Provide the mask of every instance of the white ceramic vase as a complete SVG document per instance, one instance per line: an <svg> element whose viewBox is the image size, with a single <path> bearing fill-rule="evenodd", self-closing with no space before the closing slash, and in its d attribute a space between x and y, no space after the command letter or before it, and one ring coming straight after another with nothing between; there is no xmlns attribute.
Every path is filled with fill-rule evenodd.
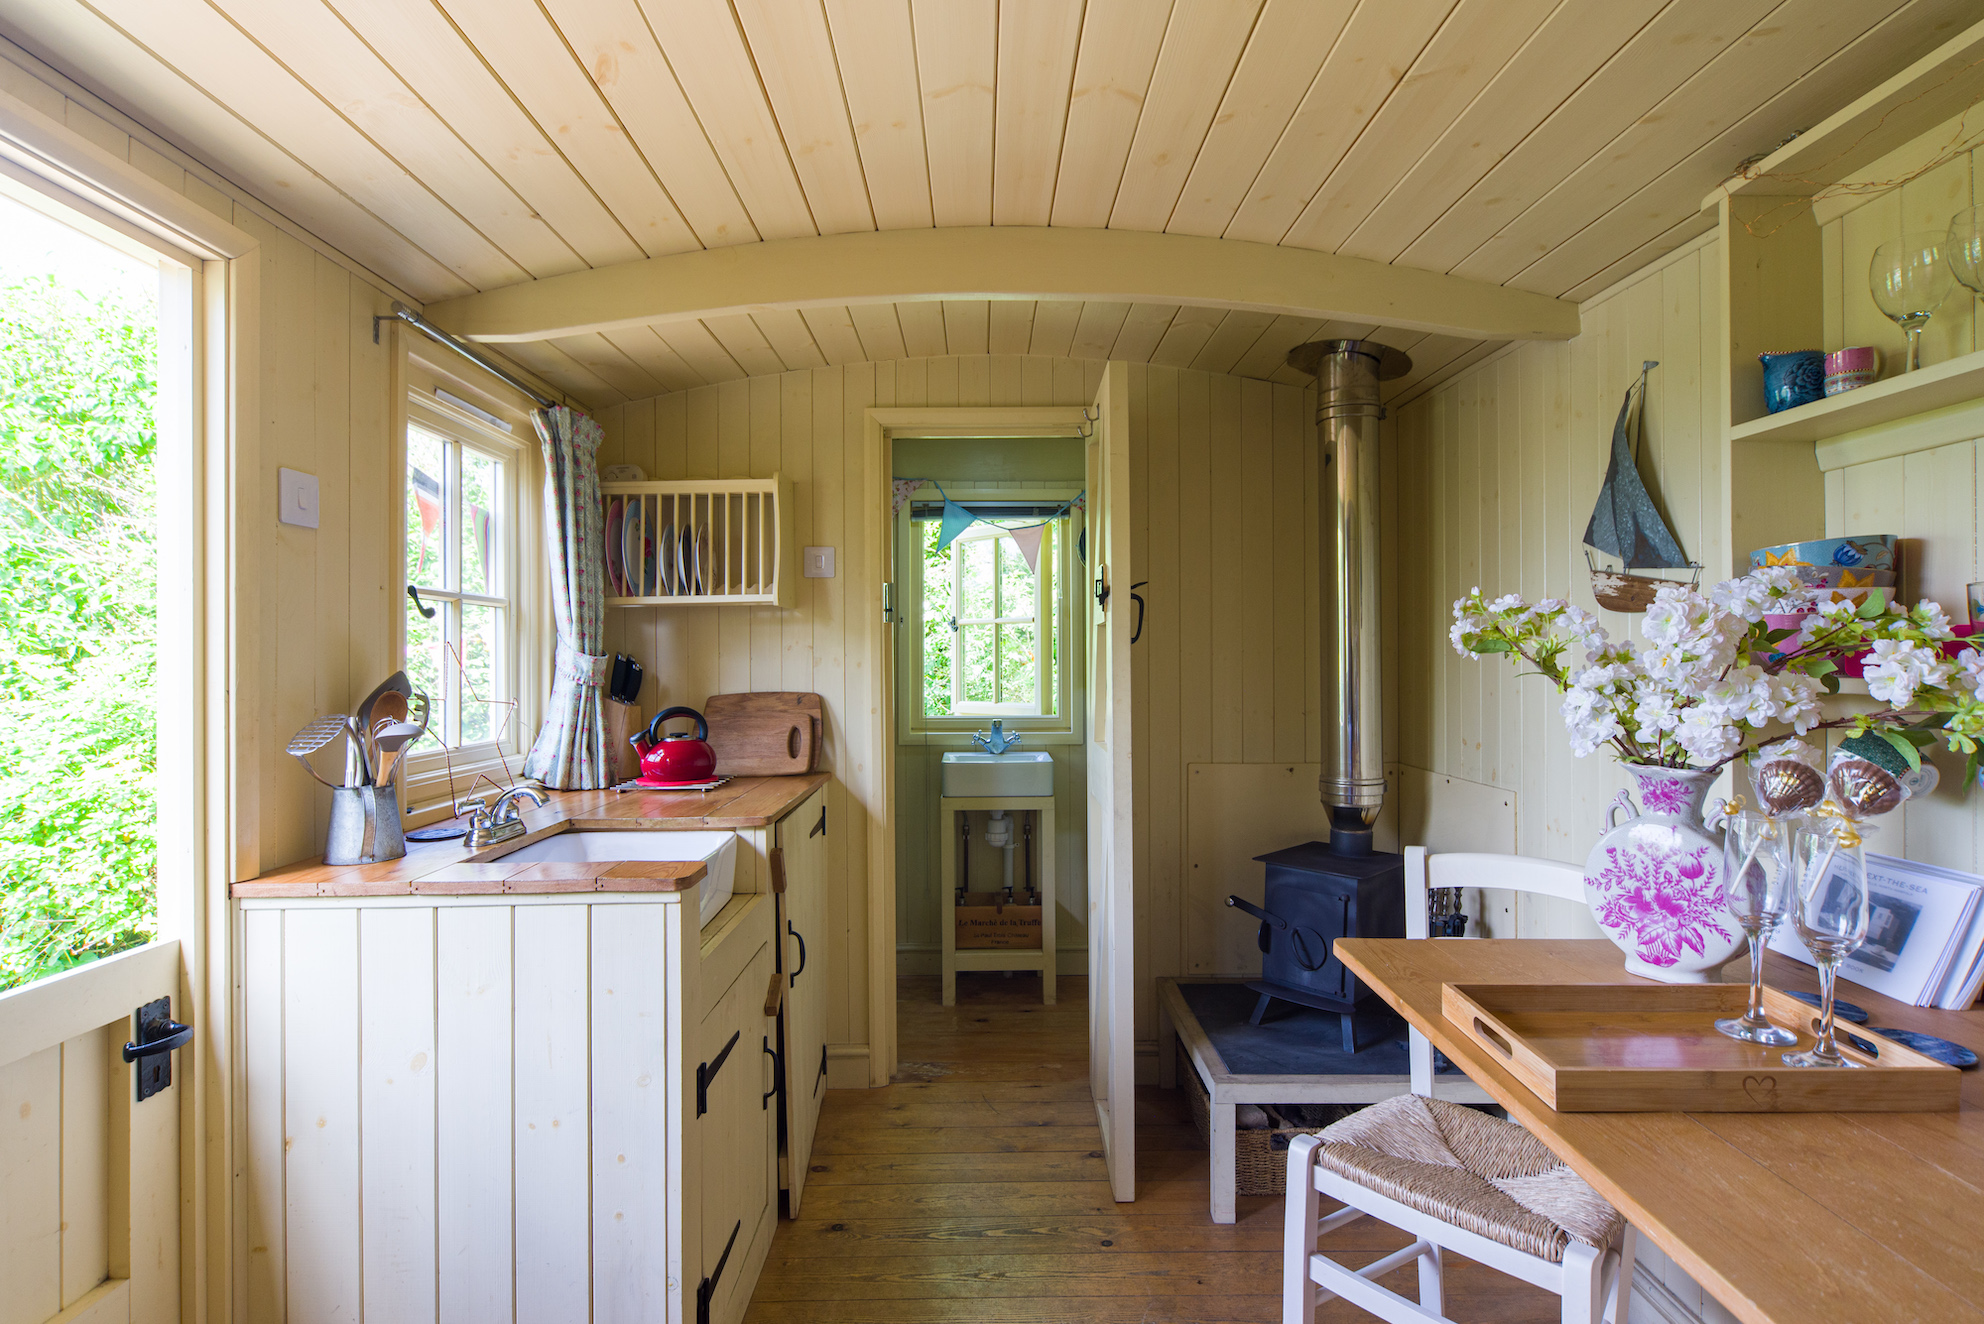
<svg viewBox="0 0 1984 1324"><path fill-rule="evenodd" d="M1639 785L1639 805L1623 790L1607 810L1606 829L1588 857L1585 868L1586 901L1599 927L1626 953L1625 967L1630 973L1670 983L1704 983L1743 949L1745 937L1728 907L1724 892L1721 833L1708 830L1703 821L1702 805L1717 772L1637 766L1631 769Z"/></svg>

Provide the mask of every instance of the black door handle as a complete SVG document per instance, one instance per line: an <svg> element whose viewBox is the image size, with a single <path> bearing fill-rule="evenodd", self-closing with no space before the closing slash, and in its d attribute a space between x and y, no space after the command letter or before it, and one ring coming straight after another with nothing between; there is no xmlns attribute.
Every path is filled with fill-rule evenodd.
<svg viewBox="0 0 1984 1324"><path fill-rule="evenodd" d="M135 1041L126 1043L122 1050L123 1061L136 1064L135 1100L140 1103L171 1086L172 1052L189 1044L193 1037L193 1027L171 1020L171 998L167 995L134 1009L133 1015L136 1026Z"/></svg>
<svg viewBox="0 0 1984 1324"><path fill-rule="evenodd" d="M160 1037L147 1038L139 1042L127 1042L122 1049L123 1060L128 1063L137 1061L143 1058L171 1052L191 1043L194 1031L191 1026L169 1020L158 1023L158 1029L164 1032Z"/></svg>
<svg viewBox="0 0 1984 1324"><path fill-rule="evenodd" d="M772 1089L761 1097L761 1110L767 1107L770 1100L783 1092L785 1083L783 1058L780 1052L772 1048L768 1036L763 1039L763 1053L773 1059L774 1078Z"/></svg>
<svg viewBox="0 0 1984 1324"><path fill-rule="evenodd" d="M827 808L823 805L817 822L808 834L809 838L826 833L827 827Z"/></svg>
<svg viewBox="0 0 1984 1324"><path fill-rule="evenodd" d="M713 1060L697 1065L697 1107L696 1114L699 1118L707 1112L708 1090L742 1035L741 1031L734 1031L729 1040Z"/></svg>
<svg viewBox="0 0 1984 1324"><path fill-rule="evenodd" d="M796 981L807 965L807 949L803 936L793 926L789 919L787 926L788 933L795 938L799 946L799 964L790 977L791 985L796 986Z"/></svg>

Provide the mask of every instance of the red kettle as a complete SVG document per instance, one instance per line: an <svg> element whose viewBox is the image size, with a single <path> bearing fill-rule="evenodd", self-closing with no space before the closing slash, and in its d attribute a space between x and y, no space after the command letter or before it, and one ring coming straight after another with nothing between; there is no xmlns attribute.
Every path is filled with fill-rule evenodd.
<svg viewBox="0 0 1984 1324"><path fill-rule="evenodd" d="M702 714L686 705L666 709L657 714L647 729L629 739L640 758L641 782L653 784L691 784L713 780L716 774L716 755L707 741L708 725ZM670 719L683 716L692 718L696 724L695 734L681 732L663 735L661 728Z"/></svg>

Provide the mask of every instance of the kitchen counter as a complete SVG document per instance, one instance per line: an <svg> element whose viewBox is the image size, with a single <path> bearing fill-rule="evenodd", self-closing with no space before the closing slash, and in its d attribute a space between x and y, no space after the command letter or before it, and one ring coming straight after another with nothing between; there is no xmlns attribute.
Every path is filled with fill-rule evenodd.
<svg viewBox="0 0 1984 1324"><path fill-rule="evenodd" d="M525 834L470 853L460 841L410 845L405 858L372 865L327 866L320 859L287 865L230 887L233 898L520 894L587 892L678 892L694 886L705 874L699 862L639 861L505 864L504 857L525 846L569 830L729 830L766 827L786 815L830 779L822 772L798 776L737 778L710 792L549 791L545 807L524 809Z"/></svg>

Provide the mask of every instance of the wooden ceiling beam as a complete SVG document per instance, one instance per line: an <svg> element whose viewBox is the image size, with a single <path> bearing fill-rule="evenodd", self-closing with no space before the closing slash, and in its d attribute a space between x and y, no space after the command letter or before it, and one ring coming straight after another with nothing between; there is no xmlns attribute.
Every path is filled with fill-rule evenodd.
<svg viewBox="0 0 1984 1324"><path fill-rule="evenodd" d="M531 281L430 304L424 311L432 321L474 341L514 342L621 330L639 325L758 311L949 299L1036 299L1179 305L1244 310L1274 315L1370 323L1479 340L1570 339L1580 330L1577 306L1568 301L1429 271L1306 250L1215 238L1120 230L1032 227L958 227L797 238L661 256Z"/></svg>

